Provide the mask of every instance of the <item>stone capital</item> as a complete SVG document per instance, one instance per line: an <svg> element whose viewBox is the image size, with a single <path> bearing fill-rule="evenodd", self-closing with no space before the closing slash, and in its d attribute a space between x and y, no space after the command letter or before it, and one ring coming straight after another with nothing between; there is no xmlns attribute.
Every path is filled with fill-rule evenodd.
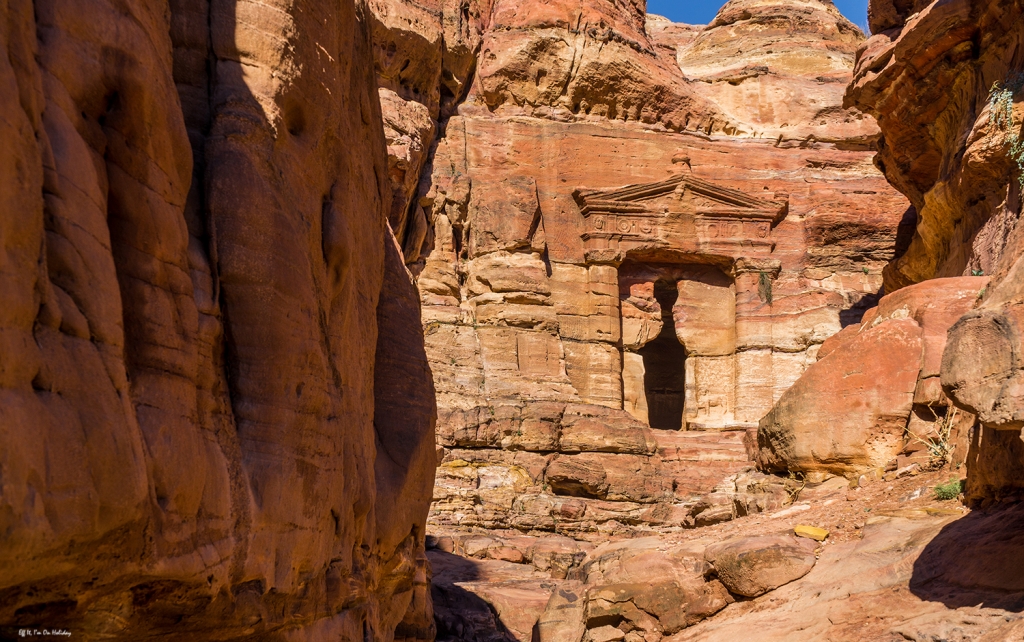
<svg viewBox="0 0 1024 642"><path fill-rule="evenodd" d="M609 265L617 267L622 263L625 257L621 250L612 248L602 248L600 249L590 249L585 251L585 260L587 265Z"/></svg>
<svg viewBox="0 0 1024 642"><path fill-rule="evenodd" d="M766 273L773 279L778 277L781 271L781 263L778 259L758 258L738 258L733 267L733 271L736 276L747 273L762 272Z"/></svg>

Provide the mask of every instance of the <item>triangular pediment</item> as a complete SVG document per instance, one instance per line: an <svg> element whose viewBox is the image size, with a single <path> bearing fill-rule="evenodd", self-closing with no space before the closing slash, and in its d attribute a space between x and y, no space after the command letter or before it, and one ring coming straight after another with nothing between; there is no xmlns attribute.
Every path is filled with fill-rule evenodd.
<svg viewBox="0 0 1024 642"><path fill-rule="evenodd" d="M582 213L586 217L595 212L613 212L634 213L672 211L680 209L729 216L738 216L771 219L774 225L784 218L788 210L788 199L783 195L775 195L774 199L753 197L741 191L688 175L678 175L667 180L655 183L629 185L624 187L606 190L577 189L573 195Z"/></svg>

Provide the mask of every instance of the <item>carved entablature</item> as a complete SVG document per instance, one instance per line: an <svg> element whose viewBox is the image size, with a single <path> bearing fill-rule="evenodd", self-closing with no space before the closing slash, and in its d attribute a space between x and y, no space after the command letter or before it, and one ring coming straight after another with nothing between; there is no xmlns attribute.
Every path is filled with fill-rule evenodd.
<svg viewBox="0 0 1024 642"><path fill-rule="evenodd" d="M637 249L656 250L664 248L686 253L708 254L736 259L743 257L768 255L774 247L771 230L788 214L788 195L776 193L772 199L756 198L734 189L724 187L692 176L681 175L658 183L629 186L613 190L575 190L574 197L585 220L585 228L582 234L588 256L612 252L620 256Z"/></svg>

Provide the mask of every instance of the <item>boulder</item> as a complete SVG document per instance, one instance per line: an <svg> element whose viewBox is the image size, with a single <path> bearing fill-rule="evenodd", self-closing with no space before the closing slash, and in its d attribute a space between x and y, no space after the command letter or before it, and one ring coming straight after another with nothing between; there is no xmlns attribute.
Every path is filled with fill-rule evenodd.
<svg viewBox="0 0 1024 642"><path fill-rule="evenodd" d="M714 568L720 581L733 593L747 597L756 597L806 575L813 567L816 561L814 542L788 535L745 537L732 539L710 546L705 552L705 557Z"/></svg>
<svg viewBox="0 0 1024 642"><path fill-rule="evenodd" d="M964 276L933 279L901 289L882 298L878 306L865 314L862 321L862 329L871 328L889 319L910 318L917 322L922 331L923 353L920 380L938 376L949 330L960 318L974 307L989 282L989 277Z"/></svg>
<svg viewBox="0 0 1024 642"><path fill-rule="evenodd" d="M943 355L941 380L943 388L957 405L976 415L983 424L991 428L1018 431L1024 426L1024 378L1022 337L1024 333L1024 304L998 309L987 308L970 313L958 321L949 331L949 342Z"/></svg>
<svg viewBox="0 0 1024 642"><path fill-rule="evenodd" d="M957 277L932 280L904 288L882 298L877 306L867 311L859 324L851 325L827 340L819 351L819 361L810 367L761 422L758 433L761 464L771 470L795 470L845 474L884 466L897 455L903 446L903 434L916 403L934 423L938 415L923 406L947 404L937 385L949 328L974 306L988 282L987 277ZM916 426L915 434L925 434L930 426Z"/></svg>
<svg viewBox="0 0 1024 642"><path fill-rule="evenodd" d="M810 367L760 422L758 432L758 464L767 471L820 471L843 474L880 468L896 457L903 445L905 428L911 411L920 368L923 343L921 328L913 319L888 320L860 334Z"/></svg>

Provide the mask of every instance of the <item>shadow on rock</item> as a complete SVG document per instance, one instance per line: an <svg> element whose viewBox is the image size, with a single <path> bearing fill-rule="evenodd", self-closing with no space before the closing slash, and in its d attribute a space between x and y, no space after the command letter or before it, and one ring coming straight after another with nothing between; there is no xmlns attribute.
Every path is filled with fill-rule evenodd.
<svg viewBox="0 0 1024 642"><path fill-rule="evenodd" d="M1007 508L974 512L945 526L933 540L928 543L914 565L910 588L915 595L924 600L939 602L950 608L980 606L1018 612L1024 611L1024 503Z"/></svg>
<svg viewBox="0 0 1024 642"><path fill-rule="evenodd" d="M477 595L459 585L464 582L473 582L481 579L478 564L472 560L438 550L430 550L428 554L434 573L431 591L434 607L434 615L437 628L437 642L517 642L517 638L502 621L491 605Z"/></svg>

